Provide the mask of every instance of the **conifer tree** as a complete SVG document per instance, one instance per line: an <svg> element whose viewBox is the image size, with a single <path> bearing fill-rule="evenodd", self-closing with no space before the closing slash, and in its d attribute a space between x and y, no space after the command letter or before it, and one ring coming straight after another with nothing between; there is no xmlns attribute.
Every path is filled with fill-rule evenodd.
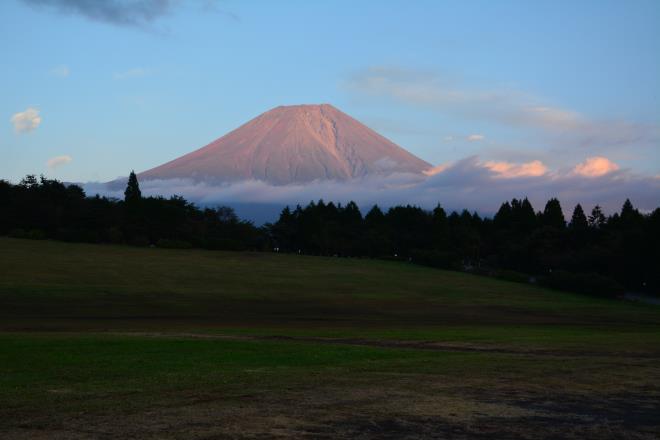
<svg viewBox="0 0 660 440"><path fill-rule="evenodd" d="M588 221L581 205L578 203L575 207L572 216L570 224L570 228L577 230L582 230L588 228Z"/></svg>
<svg viewBox="0 0 660 440"><path fill-rule="evenodd" d="M125 197L125 202L130 203L137 201L141 199L141 193L137 177L133 170L131 172L128 181L127 186L124 193Z"/></svg>
<svg viewBox="0 0 660 440"><path fill-rule="evenodd" d="M606 222L606 218L602 211L601 207L597 204L592 210L588 220L588 223L590 227L598 229L602 228Z"/></svg>
<svg viewBox="0 0 660 440"><path fill-rule="evenodd" d="M551 198L547 203L544 209L542 216L542 220L544 225L554 227L559 229L563 229L566 225L565 220L559 200L555 198Z"/></svg>

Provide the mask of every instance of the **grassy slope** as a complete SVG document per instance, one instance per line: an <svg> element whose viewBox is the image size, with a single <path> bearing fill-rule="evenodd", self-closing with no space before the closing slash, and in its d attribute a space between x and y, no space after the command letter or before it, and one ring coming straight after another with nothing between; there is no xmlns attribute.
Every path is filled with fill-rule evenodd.
<svg viewBox="0 0 660 440"><path fill-rule="evenodd" d="M582 342L605 347L634 349L660 342L660 308L592 298L454 272L435 270L394 262L268 254L151 249L33 241L0 238L0 329L119 329L144 328L277 334L347 336L370 336L383 338L430 339L543 344L553 342L576 346Z"/></svg>
<svg viewBox="0 0 660 440"><path fill-rule="evenodd" d="M601 300L468 275L389 262L280 255L167 250L0 239L0 421L0 431L27 438L59 428L66 438L83 427L89 432L111 432L115 435L145 437L145 428L156 437L165 437L175 422L162 419L169 410L178 422L199 417L198 424L215 425L199 414L201 404L206 411L237 411L254 432L272 437L273 416L299 411L298 426L306 427L310 420L325 420L333 433L346 429L350 438L368 428L343 425L358 411L372 420L399 418L415 433L429 425L422 416L446 421L470 434L484 434L474 420L503 420L501 435L523 436L510 426L529 426L532 439L540 428L586 436L570 417L588 418L592 435L640 435L657 427L646 419L660 408L658 349L660 345L660 308ZM507 348L512 352L454 352L345 345L284 340L231 340L190 338L183 334L329 336L386 340L431 340L460 347ZM135 431L115 431L116 417L134 424ZM612 427L610 419L625 420L624 425ZM537 407L551 403L562 410ZM144 428L157 418L158 426ZM104 426L105 414L113 421Z"/></svg>

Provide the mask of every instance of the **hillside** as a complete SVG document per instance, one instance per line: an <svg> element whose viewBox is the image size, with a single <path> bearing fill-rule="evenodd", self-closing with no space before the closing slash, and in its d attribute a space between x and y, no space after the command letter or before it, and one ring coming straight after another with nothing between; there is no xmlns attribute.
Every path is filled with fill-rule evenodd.
<svg viewBox="0 0 660 440"><path fill-rule="evenodd" d="M658 431L660 308L580 296L459 273L375 260L80 244L0 238L0 430L5 438L298 438L538 438L650 438Z"/></svg>

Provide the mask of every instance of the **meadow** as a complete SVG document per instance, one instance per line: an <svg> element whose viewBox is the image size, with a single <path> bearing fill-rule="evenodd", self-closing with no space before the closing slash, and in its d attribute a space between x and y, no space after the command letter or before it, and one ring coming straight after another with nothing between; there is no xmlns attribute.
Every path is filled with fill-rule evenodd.
<svg viewBox="0 0 660 440"><path fill-rule="evenodd" d="M163 249L0 238L0 438L459 438L486 437L529 438L656 438L660 423L660 307L573 294L467 274L386 261L277 254Z"/></svg>

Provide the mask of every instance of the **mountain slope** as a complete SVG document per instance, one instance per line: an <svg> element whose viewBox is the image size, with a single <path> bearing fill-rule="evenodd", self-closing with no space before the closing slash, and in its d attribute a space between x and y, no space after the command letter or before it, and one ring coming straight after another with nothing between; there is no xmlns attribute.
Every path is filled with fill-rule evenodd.
<svg viewBox="0 0 660 440"><path fill-rule="evenodd" d="M312 105L280 106L262 114L235 130L200 149L140 174L140 179L192 178L203 181L221 181L260 180L275 184L303 183L318 180L344 180L378 174L390 174L395 172L420 173L431 166L359 122L329 104Z"/></svg>

